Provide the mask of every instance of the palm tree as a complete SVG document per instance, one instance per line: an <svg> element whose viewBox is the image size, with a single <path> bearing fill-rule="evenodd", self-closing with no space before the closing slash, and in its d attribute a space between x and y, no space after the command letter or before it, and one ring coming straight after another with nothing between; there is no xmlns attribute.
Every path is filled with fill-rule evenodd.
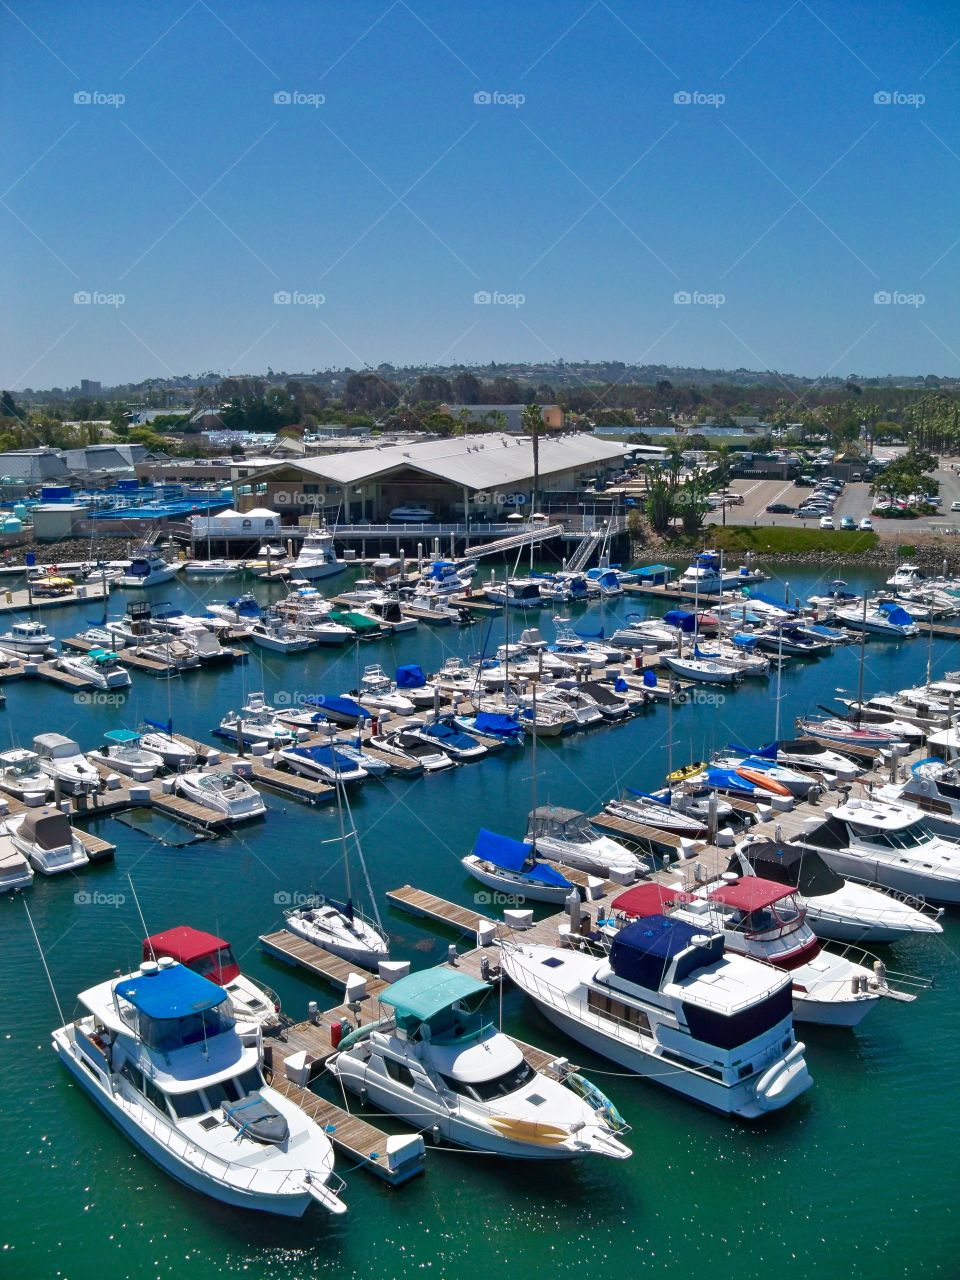
<svg viewBox="0 0 960 1280"><path fill-rule="evenodd" d="M542 426L542 413L539 405L531 404L526 406L522 413L521 418L524 430L530 434L532 439L533 467L533 482L531 498L532 509L531 514L537 511L537 501L539 486L539 433Z"/></svg>

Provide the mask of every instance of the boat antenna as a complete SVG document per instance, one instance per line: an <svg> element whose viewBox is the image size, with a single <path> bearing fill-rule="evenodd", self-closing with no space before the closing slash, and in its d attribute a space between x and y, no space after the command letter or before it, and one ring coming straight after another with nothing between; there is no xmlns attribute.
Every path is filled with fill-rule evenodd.
<svg viewBox="0 0 960 1280"><path fill-rule="evenodd" d="M858 728L861 724L864 686L865 651L866 637L867 597L867 591L864 587L860 651L860 656L858 682L857 707L855 723Z"/></svg>
<svg viewBox="0 0 960 1280"><path fill-rule="evenodd" d="M929 689L932 677L932 655L933 627L933 612L931 608L928 620L928 644L926 674L926 683Z"/></svg>
<svg viewBox="0 0 960 1280"><path fill-rule="evenodd" d="M150 947L151 956L153 960L157 959L150 937L149 931L146 925L140 902L132 879L132 875L128 872L127 877L128 881L143 931L144 940L147 940Z"/></svg>
<svg viewBox="0 0 960 1280"><path fill-rule="evenodd" d="M50 988L62 1025L65 1025L65 1019L42 947L39 940L28 905L24 898L23 903L26 914Z"/></svg>
<svg viewBox="0 0 960 1280"><path fill-rule="evenodd" d="M351 809L348 795L345 787L343 787L343 801L350 824L350 828L372 911L378 930L383 933L384 929L362 850L356 825Z"/></svg>
<svg viewBox="0 0 960 1280"><path fill-rule="evenodd" d="M783 625L782 620L778 630L777 675L775 697L775 724L774 739L775 743L779 743L779 739L781 723L781 693L783 658Z"/></svg>

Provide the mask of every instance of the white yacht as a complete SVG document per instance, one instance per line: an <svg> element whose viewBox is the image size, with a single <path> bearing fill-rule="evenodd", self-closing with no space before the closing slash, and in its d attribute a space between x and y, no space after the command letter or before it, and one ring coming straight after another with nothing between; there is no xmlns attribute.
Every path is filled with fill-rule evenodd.
<svg viewBox="0 0 960 1280"><path fill-rule="evenodd" d="M358 966L369 969L376 969L380 961L388 959L390 946L379 930L358 911L354 907L351 899L340 901L313 894L303 906L289 909L285 913L286 928L292 933Z"/></svg>
<svg viewBox="0 0 960 1280"><path fill-rule="evenodd" d="M919 633L919 629L911 614L901 606L893 602L884 602L876 605L868 605L866 615L861 607L846 607L837 609L835 615L837 620L845 626L858 631L863 631L879 637L896 639L915 636Z"/></svg>
<svg viewBox="0 0 960 1280"><path fill-rule="evenodd" d="M128 776L136 782L143 783L150 782L164 766L164 758L143 746L140 734L133 730L107 730L103 735L103 745L87 754L95 762Z"/></svg>
<svg viewBox="0 0 960 1280"><path fill-rule="evenodd" d="M389 678L381 666L375 664L365 666L356 699L361 706L376 711L386 710L401 716L411 715L415 711L414 703L409 698L399 691L396 682Z"/></svg>
<svg viewBox="0 0 960 1280"><path fill-rule="evenodd" d="M881 885L912 896L945 905L960 905L960 842L943 838L932 831L923 810L913 805L895 801L850 799L843 804L827 809L827 821L809 820L808 828L794 841L820 853L826 863L843 876Z"/></svg>
<svg viewBox="0 0 960 1280"><path fill-rule="evenodd" d="M55 808L39 808L6 818L1 831L11 837L14 846L30 863L35 870L47 876L74 871L86 865L89 861L86 849L73 829L66 814Z"/></svg>
<svg viewBox="0 0 960 1280"><path fill-rule="evenodd" d="M182 567L180 562L169 563L152 548L148 547L137 553L123 566L118 585L125 588L147 588L176 578Z"/></svg>
<svg viewBox="0 0 960 1280"><path fill-rule="evenodd" d="M291 569L292 575L310 582L335 575L345 570L346 563L338 559L334 547L333 534L323 525L316 529L311 525L302 543L297 557Z"/></svg>
<svg viewBox="0 0 960 1280"><path fill-rule="evenodd" d="M174 735L170 724L165 725L146 720L139 734L141 746L146 750L159 756L165 767L175 772L179 772L197 763L197 752L187 741Z"/></svg>
<svg viewBox="0 0 960 1280"><path fill-rule="evenodd" d="M261 619L254 623L249 632L249 640L260 648L283 654L302 653L314 648L319 643L317 639L293 628L277 615L266 615Z"/></svg>
<svg viewBox="0 0 960 1280"><path fill-rule="evenodd" d="M513 578L503 581L492 580L484 589L485 597L493 603L523 610L541 607L545 602L541 596L539 587L536 581L528 578Z"/></svg>
<svg viewBox="0 0 960 1280"><path fill-rule="evenodd" d="M61 670L82 680L95 688L106 690L128 687L132 683L130 673L121 665L115 652L99 649L93 649L86 653L76 653L64 652L58 660L57 664Z"/></svg>
<svg viewBox="0 0 960 1280"><path fill-rule="evenodd" d="M522 1046L499 1030L479 1007L492 991L489 985L455 969L440 966L403 977L379 993L380 1018L348 1034L326 1065L342 1086L362 1096L370 1106L397 1116L416 1128L468 1149L504 1156L540 1160L567 1160L595 1154L625 1160L632 1153L619 1139L628 1129L606 1097L594 1086L557 1062L555 1071L538 1071L526 1060Z"/></svg>
<svg viewBox="0 0 960 1280"><path fill-rule="evenodd" d="M568 808L547 805L535 808L528 816L526 840L532 844L537 855L548 860L626 883L635 879L648 867L647 861L608 836L602 835L592 826L584 813Z"/></svg>
<svg viewBox="0 0 960 1280"><path fill-rule="evenodd" d="M0 754L0 789L30 807L44 804L53 791L51 778L40 769L38 753L22 748L13 748Z"/></svg>
<svg viewBox="0 0 960 1280"><path fill-rule="evenodd" d="M241 561L213 558L205 560L187 560L184 565L184 571L187 577L220 578L237 573L241 568Z"/></svg>
<svg viewBox="0 0 960 1280"><path fill-rule="evenodd" d="M410 724L408 732L408 737L418 740L431 748L440 750L459 763L484 758L488 753L487 747L474 737L456 725L450 717L442 717L428 724Z"/></svg>
<svg viewBox="0 0 960 1280"><path fill-rule="evenodd" d="M740 677L739 671L725 664L711 659L694 657L680 657L665 653L661 660L677 676L697 682L715 684L734 684Z"/></svg>
<svg viewBox="0 0 960 1280"><path fill-rule="evenodd" d="M13 623L9 629L0 633L0 650L35 660L55 656L57 652L57 639L41 621L27 620Z"/></svg>
<svg viewBox="0 0 960 1280"><path fill-rule="evenodd" d="M340 1196L343 1184L333 1172L333 1149L325 1131L282 1093L266 1085L260 1070L258 1047L245 1045L239 1036L227 991L181 965L167 959L143 962L139 971L80 992L81 1016L53 1032L53 1047L77 1084L90 1095L137 1148L189 1189L238 1207L299 1218L314 1201L334 1214L346 1211Z"/></svg>
<svg viewBox="0 0 960 1280"><path fill-rule="evenodd" d="M33 745L37 752L40 770L64 791L70 794L86 794L99 788L100 775L97 769L83 754L74 740L58 733L46 733L34 736Z"/></svg>
<svg viewBox="0 0 960 1280"><path fill-rule="evenodd" d="M341 751L336 741L328 745L295 746L282 750L279 754L280 758L293 772L334 785L338 780L344 784L364 781L368 775L366 769Z"/></svg>
<svg viewBox="0 0 960 1280"><path fill-rule="evenodd" d="M905 563L898 566L894 573L886 581L886 585L896 590L916 588L927 581L926 576L917 564Z"/></svg>
<svg viewBox="0 0 960 1280"><path fill-rule="evenodd" d="M207 612L211 619L218 620L221 625L234 626L251 626L261 618L263 608L254 595L248 593L241 596L228 599L226 602L212 602L207 604Z"/></svg>
<svg viewBox="0 0 960 1280"><path fill-rule="evenodd" d="M254 1038L256 1031L268 1031L280 1027L280 1000L276 993L255 983L241 971L230 944L227 940L186 925L178 925L144 939L142 949L142 960L155 962L167 956L224 989L230 997L230 1005L237 1022L241 1039Z"/></svg>
<svg viewBox="0 0 960 1280"><path fill-rule="evenodd" d="M920 934L933 935L943 933L939 921L943 909L933 909L892 891L846 879L830 868L817 852L789 842L776 842L760 836L747 836L732 854L728 870L739 875L755 875L795 888L798 903L804 908L808 924L819 938L846 943L895 943Z"/></svg>
<svg viewBox="0 0 960 1280"><path fill-rule="evenodd" d="M713 550L706 550L696 556L680 576L678 583L680 589L689 593L702 594L710 594L764 580L766 575L742 565L735 570L726 569L723 564L722 554Z"/></svg>
<svg viewBox="0 0 960 1280"><path fill-rule="evenodd" d="M281 722L272 706L265 701L263 692L251 693L239 712L231 710L221 720L218 730L220 735L239 740L241 736L245 744L264 743L276 748L292 745L302 737L309 736L306 731L291 728Z"/></svg>
<svg viewBox="0 0 960 1280"><path fill-rule="evenodd" d="M740 956L726 956L723 937L663 915L652 915L617 932L604 959L581 950L537 944L502 944L502 967L512 981L534 1001L545 1017L579 1043L626 1069L724 1114L754 1119L789 1105L813 1083L804 1060L804 1046L794 1036L790 978L786 973Z"/></svg>
<svg viewBox="0 0 960 1280"><path fill-rule="evenodd" d="M243 821L261 816L266 813L266 807L258 791L244 780L233 773L221 770L210 772L197 770L180 774L175 781L176 790L189 800L220 813L231 823Z"/></svg>
<svg viewBox="0 0 960 1280"><path fill-rule="evenodd" d="M463 867L478 881L501 894L509 895L509 901L522 905L528 901L549 903L563 906L575 885L551 864L537 859L533 845L526 842L519 842L481 827L472 852L461 860ZM591 883L602 887L602 878L590 878Z"/></svg>

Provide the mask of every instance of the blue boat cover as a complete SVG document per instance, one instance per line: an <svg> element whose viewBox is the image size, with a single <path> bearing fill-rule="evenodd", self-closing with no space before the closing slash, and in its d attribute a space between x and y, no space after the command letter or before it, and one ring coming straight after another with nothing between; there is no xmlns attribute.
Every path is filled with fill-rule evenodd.
<svg viewBox="0 0 960 1280"><path fill-rule="evenodd" d="M749 794L759 789L748 780L742 777L734 770L725 769L714 766L709 766L706 773L706 786L739 790Z"/></svg>
<svg viewBox="0 0 960 1280"><path fill-rule="evenodd" d="M796 614L796 610L782 600L776 599L751 587L747 587L743 589L749 598L772 606L780 610L782 610L792 615Z"/></svg>
<svg viewBox="0 0 960 1280"><path fill-rule="evenodd" d="M165 724L160 722L156 722L146 718L145 724L150 727L155 729L169 736L172 734L172 720L168 720Z"/></svg>
<svg viewBox="0 0 960 1280"><path fill-rule="evenodd" d="M628 693L630 688L626 681L622 676L618 676L614 685L614 692L621 694Z"/></svg>
<svg viewBox="0 0 960 1280"><path fill-rule="evenodd" d="M466 749L479 745L473 737L443 721L438 721L422 729L424 734L442 743L446 743L455 748Z"/></svg>
<svg viewBox="0 0 960 1280"><path fill-rule="evenodd" d="M582 628L575 630L575 634L582 639L604 638L604 628L601 627L594 630L585 630Z"/></svg>
<svg viewBox="0 0 960 1280"><path fill-rule="evenodd" d="M696 630L696 616L692 613L687 611L676 609L678 610L671 610L664 614L662 620L667 625L677 627L682 631L687 633L691 633Z"/></svg>
<svg viewBox="0 0 960 1280"><path fill-rule="evenodd" d="M745 650L752 651L756 646L758 642L758 638L753 635L739 632L734 634L733 639L734 645Z"/></svg>
<svg viewBox="0 0 960 1280"><path fill-rule="evenodd" d="M476 732L496 737L515 737L523 734L523 728L513 716L502 713L494 713L479 711L474 720L474 725Z"/></svg>
<svg viewBox="0 0 960 1280"><path fill-rule="evenodd" d="M732 743L728 744L728 749L745 757L752 757L763 761L776 762L778 755L778 744L774 742L757 749L751 749L739 744Z"/></svg>
<svg viewBox="0 0 960 1280"><path fill-rule="evenodd" d="M415 663L399 666L396 670L396 683L398 688L404 689L421 688L426 684L426 679L421 667Z"/></svg>
<svg viewBox="0 0 960 1280"><path fill-rule="evenodd" d="M643 672L643 685L649 688L655 688L659 682L655 671L648 668Z"/></svg>
<svg viewBox="0 0 960 1280"><path fill-rule="evenodd" d="M667 969L675 957L690 948L694 937L703 936L702 929L673 918L657 914L639 920L618 932L611 945L610 964L617 977L650 990L659 991ZM693 949L691 954L679 965L675 978L679 980L704 967L722 959L724 947L723 936L717 933Z"/></svg>
<svg viewBox="0 0 960 1280"><path fill-rule="evenodd" d="M519 873L531 881L560 888L572 888L571 882L550 865L536 861L533 844L518 841L481 827L477 836L473 851L473 855L502 869Z"/></svg>
<svg viewBox="0 0 960 1280"><path fill-rule="evenodd" d="M319 764L345 771L352 771L356 766L356 761L327 745L315 745L313 746L300 746L291 748L292 753L313 760Z"/></svg>
<svg viewBox="0 0 960 1280"><path fill-rule="evenodd" d="M180 964L149 975L138 976L116 983L116 994L152 1019L178 1019L216 1007L229 998L227 991Z"/></svg>
<svg viewBox="0 0 960 1280"><path fill-rule="evenodd" d="M325 709L330 712L352 717L359 719L370 718L370 713L351 698L321 695L308 695L305 700L307 705Z"/></svg>
<svg viewBox="0 0 960 1280"><path fill-rule="evenodd" d="M880 605L878 611L886 616L887 621L895 625L908 625L914 621L913 617L904 609L900 606L893 602L885 602Z"/></svg>

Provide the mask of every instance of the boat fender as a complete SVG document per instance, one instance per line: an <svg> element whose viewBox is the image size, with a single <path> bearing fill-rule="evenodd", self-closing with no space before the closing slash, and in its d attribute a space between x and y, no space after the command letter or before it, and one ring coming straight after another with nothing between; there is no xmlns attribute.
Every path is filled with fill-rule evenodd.
<svg viewBox="0 0 960 1280"><path fill-rule="evenodd" d="M435 1125L431 1128L430 1132L432 1139L435 1145L439 1145L441 1141L441 1135L439 1125Z"/></svg>
<svg viewBox="0 0 960 1280"><path fill-rule="evenodd" d="M860 984L859 974L854 973L851 978L851 993L856 996L859 992Z"/></svg>

